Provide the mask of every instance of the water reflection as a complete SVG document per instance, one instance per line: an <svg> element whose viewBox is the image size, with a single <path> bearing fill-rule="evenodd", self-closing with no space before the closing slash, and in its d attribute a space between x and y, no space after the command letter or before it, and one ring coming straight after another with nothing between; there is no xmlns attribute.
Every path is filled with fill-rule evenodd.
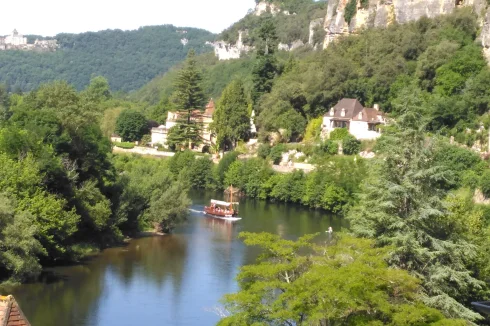
<svg viewBox="0 0 490 326"><path fill-rule="evenodd" d="M240 231L277 233L285 238L293 239L306 233L321 232L325 242L328 236L325 232L329 226L338 231L342 225L341 220L318 211L310 210L297 206L242 199L240 203L240 215L243 219L235 223L206 217L200 212L211 198L220 199L219 194L193 193L193 212L188 223L178 228L173 235L137 239L122 247L105 250L101 255L83 265L55 268L46 271L38 283L18 287L12 291L20 303L25 314L34 326L69 325L81 326L96 325L136 325L151 324L174 325L214 325L220 318L207 310L217 305L223 294L235 291L237 287L234 278L240 266L254 261L258 253L257 248L247 247L236 237Z"/></svg>

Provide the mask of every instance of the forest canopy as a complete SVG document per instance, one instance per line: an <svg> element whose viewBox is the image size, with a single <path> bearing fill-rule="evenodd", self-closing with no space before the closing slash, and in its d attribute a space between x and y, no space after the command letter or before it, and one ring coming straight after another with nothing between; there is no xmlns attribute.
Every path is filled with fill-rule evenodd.
<svg viewBox="0 0 490 326"><path fill-rule="evenodd" d="M112 90L129 92L138 89L155 77L184 59L190 48L194 48L197 53L211 52L212 48L204 44L215 37L212 33L201 29L176 27L172 25L149 26L130 31L110 30L77 34L59 34L54 36L61 48L57 52L0 51L0 83L7 83L11 91L29 91L37 88L40 84L56 80L65 80L80 90L87 86L93 75L102 75L108 79ZM185 38L189 42L185 45L180 41Z"/></svg>

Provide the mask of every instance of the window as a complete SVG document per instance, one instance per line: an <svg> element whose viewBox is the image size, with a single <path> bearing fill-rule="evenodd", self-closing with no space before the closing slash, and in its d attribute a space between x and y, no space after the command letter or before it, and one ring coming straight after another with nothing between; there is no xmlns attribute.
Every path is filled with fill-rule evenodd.
<svg viewBox="0 0 490 326"><path fill-rule="evenodd" d="M378 132L378 128L376 124L368 124L368 129L369 131L373 131Z"/></svg>
<svg viewBox="0 0 490 326"><path fill-rule="evenodd" d="M349 127L349 123L346 121L334 121L334 128L347 128Z"/></svg>

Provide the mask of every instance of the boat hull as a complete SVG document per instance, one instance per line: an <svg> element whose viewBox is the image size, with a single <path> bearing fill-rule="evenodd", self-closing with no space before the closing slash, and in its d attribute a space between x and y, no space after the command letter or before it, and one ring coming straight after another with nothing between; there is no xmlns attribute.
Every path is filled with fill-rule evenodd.
<svg viewBox="0 0 490 326"><path fill-rule="evenodd" d="M237 221L243 219L240 217L234 217L228 216L230 217L225 216L221 216L215 215L208 213L204 212L205 215L209 217L223 220L228 221Z"/></svg>
<svg viewBox="0 0 490 326"><path fill-rule="evenodd" d="M212 217L217 218L228 220L238 220L242 218L239 218L237 212L227 213L226 213L223 211L218 211L210 207L205 207L204 212L207 215Z"/></svg>

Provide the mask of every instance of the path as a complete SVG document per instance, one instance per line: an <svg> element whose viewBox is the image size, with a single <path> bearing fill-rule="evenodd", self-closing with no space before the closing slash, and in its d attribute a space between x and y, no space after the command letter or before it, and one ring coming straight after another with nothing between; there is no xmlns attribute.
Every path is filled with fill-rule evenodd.
<svg viewBox="0 0 490 326"><path fill-rule="evenodd" d="M168 152L158 151L157 149L146 147L141 147L137 146L131 149L125 149L114 146L113 149L113 153L122 153L131 154L148 155L160 157L171 157L175 155L176 154L172 152Z"/></svg>

